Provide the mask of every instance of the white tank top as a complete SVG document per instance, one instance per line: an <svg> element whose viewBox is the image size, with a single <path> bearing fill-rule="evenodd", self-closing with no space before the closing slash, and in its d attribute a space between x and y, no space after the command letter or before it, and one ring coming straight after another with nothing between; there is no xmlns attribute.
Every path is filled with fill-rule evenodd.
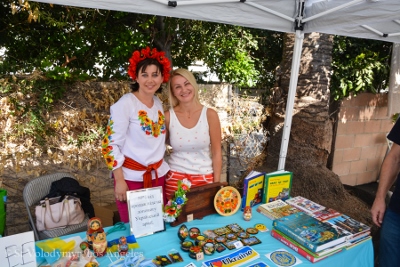
<svg viewBox="0 0 400 267"><path fill-rule="evenodd" d="M171 153L168 163L171 170L191 174L208 174L213 173L211 156L210 151L210 142L209 127L207 117L207 108L204 105L199 119L197 123L193 128L189 129L181 125L173 109L170 109L169 136L171 145L173 149L173 153Z"/></svg>

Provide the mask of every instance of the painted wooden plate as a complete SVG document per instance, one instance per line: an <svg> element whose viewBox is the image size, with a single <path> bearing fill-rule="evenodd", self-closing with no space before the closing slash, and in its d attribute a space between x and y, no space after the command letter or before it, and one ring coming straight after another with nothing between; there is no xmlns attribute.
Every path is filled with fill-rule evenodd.
<svg viewBox="0 0 400 267"><path fill-rule="evenodd" d="M228 216L232 215L238 211L241 205L241 198L240 194L237 189L231 186L228 186L221 188L216 194L214 198L214 206L216 210L220 215L224 216Z"/></svg>

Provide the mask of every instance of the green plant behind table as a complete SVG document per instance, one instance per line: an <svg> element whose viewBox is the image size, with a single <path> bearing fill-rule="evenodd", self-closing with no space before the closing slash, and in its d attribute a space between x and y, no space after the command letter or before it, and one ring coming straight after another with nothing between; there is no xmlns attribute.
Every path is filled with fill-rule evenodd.
<svg viewBox="0 0 400 267"><path fill-rule="evenodd" d="M391 50L392 44L387 42L354 38L339 36L335 36L334 42L332 67L333 71L331 87L331 95L335 100L339 100L352 94L355 95L362 92L366 92L379 93L379 90L386 89L389 83L390 66Z"/></svg>
<svg viewBox="0 0 400 267"><path fill-rule="evenodd" d="M57 81L50 81L39 79L35 80L26 78L20 80L14 77L6 79L2 78L0 91L2 97L6 97L12 106L9 115L17 118L16 121L20 119L25 122L22 124L14 124L14 131L10 134L17 138L25 138L29 136L33 137L39 144L44 144L44 136L50 135L54 132L46 122L46 114L51 111L54 102L62 98L65 90L64 85Z"/></svg>

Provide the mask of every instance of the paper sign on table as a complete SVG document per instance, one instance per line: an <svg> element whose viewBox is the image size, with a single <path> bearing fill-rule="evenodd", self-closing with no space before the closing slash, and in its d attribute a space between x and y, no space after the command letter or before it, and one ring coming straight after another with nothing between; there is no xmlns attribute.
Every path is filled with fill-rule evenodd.
<svg viewBox="0 0 400 267"><path fill-rule="evenodd" d="M0 238L0 258L1 266L4 267L22 266L27 267L36 267L36 261L35 244L34 235L32 231L19 234L4 237Z"/></svg>

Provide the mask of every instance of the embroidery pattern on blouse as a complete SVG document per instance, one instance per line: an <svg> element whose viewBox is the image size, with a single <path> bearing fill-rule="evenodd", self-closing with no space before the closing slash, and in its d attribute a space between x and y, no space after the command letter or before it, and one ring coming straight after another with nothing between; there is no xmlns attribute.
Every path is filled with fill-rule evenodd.
<svg viewBox="0 0 400 267"><path fill-rule="evenodd" d="M166 132L166 128L164 123L165 119L164 114L160 111L158 111L158 121L154 122L147 116L147 112L143 110L138 111L138 116L142 130L147 134L145 135L151 135L157 138L160 134L165 134Z"/></svg>
<svg viewBox="0 0 400 267"><path fill-rule="evenodd" d="M117 162L114 158L113 154L112 153L113 147L109 144L114 141L112 141L112 134L116 132L113 131L113 120L110 118L106 128L106 134L102 141L101 148L102 146L102 153L105 160L107 166L109 170L113 170L113 167L117 166Z"/></svg>

